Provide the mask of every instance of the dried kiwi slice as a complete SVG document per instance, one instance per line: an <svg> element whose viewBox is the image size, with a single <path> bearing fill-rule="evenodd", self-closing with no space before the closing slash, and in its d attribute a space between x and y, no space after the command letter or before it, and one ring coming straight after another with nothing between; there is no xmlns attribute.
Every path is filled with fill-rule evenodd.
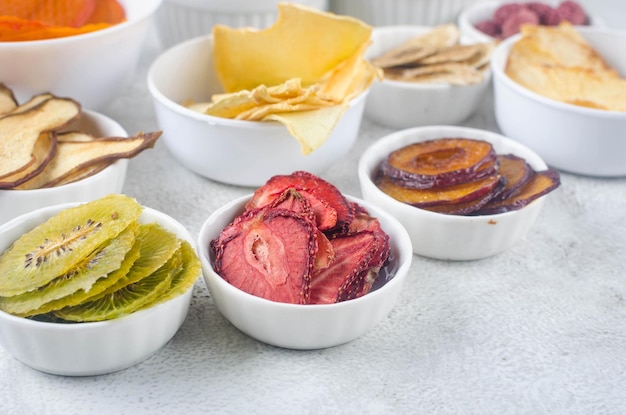
<svg viewBox="0 0 626 415"><path fill-rule="evenodd" d="M128 285L112 293L106 295L96 300L83 303L77 306L64 308L53 312L56 316L65 320L80 322L108 320L124 316L140 309L145 305L151 303L169 289L174 275L179 271L180 267L175 265L180 262L180 257L173 255L163 266L153 273L137 282Z"/></svg>
<svg viewBox="0 0 626 415"><path fill-rule="evenodd" d="M0 296L14 296L42 287L57 277L67 273L102 243L115 237L139 218L142 208L133 198L120 194L111 194L100 199L71 208L66 209L25 234L13 243L11 247L0 256Z"/></svg>
<svg viewBox="0 0 626 415"><path fill-rule="evenodd" d="M95 283L120 267L127 253L133 245L135 240L135 230L137 226L133 224L115 238L98 247L78 263L74 268L42 287L16 296L6 297L0 297L0 309L11 314L25 317L42 313L37 310L52 302L63 303L64 298L80 291L89 292ZM54 310L54 306L44 311Z"/></svg>
<svg viewBox="0 0 626 415"><path fill-rule="evenodd" d="M177 252L181 259L181 268L179 272L173 276L172 282L170 288L157 299L153 303L147 304L144 308L168 301L184 293L194 284L201 272L201 263L194 249L188 241L182 241L180 249Z"/></svg>
<svg viewBox="0 0 626 415"><path fill-rule="evenodd" d="M39 308L28 313L31 316L39 315L63 308L69 306L74 306L89 300L104 291L126 275L140 255L139 243L135 242L131 248L126 254L119 268L111 272L104 278L98 279L89 290L84 290L80 289L72 294L59 299L48 302ZM22 295L28 295L28 293Z"/></svg>
<svg viewBox="0 0 626 415"><path fill-rule="evenodd" d="M129 271L126 276L120 279L113 285L100 294L91 298L94 300L114 292L129 284L139 281L154 272L166 263L179 248L181 241L172 233L166 230L156 223L140 224L137 234L137 239L140 245L140 256Z"/></svg>

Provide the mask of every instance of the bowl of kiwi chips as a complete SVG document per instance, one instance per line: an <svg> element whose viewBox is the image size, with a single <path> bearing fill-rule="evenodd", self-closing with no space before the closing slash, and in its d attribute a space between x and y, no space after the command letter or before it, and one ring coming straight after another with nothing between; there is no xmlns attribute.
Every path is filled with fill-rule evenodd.
<svg viewBox="0 0 626 415"><path fill-rule="evenodd" d="M194 283L201 274L201 266L189 233L181 224L165 214L139 204L134 198L121 194L110 194L90 202L54 205L19 216L0 227L0 345L18 360L33 368L47 373L70 376L98 375L117 371L139 363L158 351L175 335L187 315Z"/></svg>

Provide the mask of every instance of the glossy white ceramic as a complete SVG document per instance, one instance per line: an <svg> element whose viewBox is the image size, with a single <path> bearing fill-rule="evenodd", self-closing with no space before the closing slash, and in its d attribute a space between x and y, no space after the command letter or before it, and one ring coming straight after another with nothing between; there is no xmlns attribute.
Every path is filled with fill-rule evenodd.
<svg viewBox="0 0 626 415"><path fill-rule="evenodd" d="M515 1L497 0L483 0L469 5L462 10L457 19L457 24L463 35L477 42L485 42L495 39L490 36L477 29L475 25L481 22L492 18L496 9L502 5L515 2L520 3L527 3L534 0L519 0ZM604 23L602 19L595 15L589 13L590 24L597 27L604 27ZM546 0L541 2L552 6L556 6L563 0ZM582 6L589 14L588 9Z"/></svg>
<svg viewBox="0 0 626 415"><path fill-rule="evenodd" d="M364 199L386 211L398 220L406 229L410 236L415 254L436 259L451 260L475 260L495 255L504 251L522 240L534 223L545 201L545 196L537 199L522 209L501 214L478 216L463 216L442 214L420 209L398 201L380 190L371 179L382 162L390 152L412 143L447 137L458 137L485 140L492 143L497 154L514 154L522 157L537 171L546 169L546 165L537 154L523 145L501 135L484 130L452 126L428 126L402 130L380 138L363 153L358 166L358 175L362 194Z"/></svg>
<svg viewBox="0 0 626 415"><path fill-rule="evenodd" d="M608 111L567 104L541 96L516 83L507 76L504 71L509 52L514 42L519 39L519 35L506 40L499 45L493 55L492 68L494 79L494 101L496 121L504 134L536 151L548 165L564 171L597 177L614 177L626 175L626 112ZM585 28L576 28L593 48L597 50L612 67L616 68L619 73L626 74L626 32L591 27Z"/></svg>
<svg viewBox="0 0 626 415"><path fill-rule="evenodd" d="M222 92L221 86L213 69L212 46L212 36L206 36L187 41L168 49L153 62L148 74L148 87L154 102L157 120L163 133L162 139L174 157L191 170L203 176L220 182L243 186L260 186L272 176L278 174L288 174L297 170L305 170L315 174L320 174L342 159L351 149L358 135L366 99L367 91L353 100L324 143L309 155L302 154L300 143L288 132L284 125L276 122L262 122L235 120L206 115L184 107L181 103L191 100L198 102L208 102L213 94Z"/></svg>
<svg viewBox="0 0 626 415"><path fill-rule="evenodd" d="M227 1L219 0L164 0L162 6L156 16L158 31L163 46L169 47L195 37L211 34L212 27L217 24L225 25L231 27L253 27L261 29L271 26L276 20L279 0L231 0ZM296 0L291 2L321 10L328 10L328 0Z"/></svg>
<svg viewBox="0 0 626 415"><path fill-rule="evenodd" d="M97 174L76 182L56 187L30 190L0 190L0 225L22 214L44 207L57 204L86 201L96 199L110 193L118 193L122 191L126 175L128 160L123 159L117 161ZM67 128L86 132L98 136L111 136L126 137L127 133L119 123L102 114L87 110L83 110L81 118Z"/></svg>
<svg viewBox="0 0 626 415"><path fill-rule="evenodd" d="M209 244L243 209L244 204L250 199L251 194L237 199L217 210L202 225L198 238L198 251L203 267L205 281L217 308L235 327L257 340L276 346L293 349L315 349L331 347L351 341L363 335L384 320L396 302L408 273L412 259L411 241L406 231L395 218L379 208L359 199L349 197L349 199L360 204L379 220L383 229L390 237L392 267L397 268L392 278L379 288L359 298L334 304L316 305L300 305L275 302L254 296L238 289L227 282L214 271L209 254Z"/></svg>
<svg viewBox="0 0 626 415"><path fill-rule="evenodd" d="M17 42L0 42L0 63L0 80L13 90L19 103L38 93L51 92L56 95L73 98L80 102L84 108L101 110L114 100L130 80L135 71L144 41L149 28L152 16L160 5L161 0L120 0L127 14L127 21L102 30L75 36L48 40Z"/></svg>
<svg viewBox="0 0 626 415"><path fill-rule="evenodd" d="M18 360L28 366L43 372L59 375L74 376L87 376L104 374L124 369L139 363L157 352L173 337L185 319L188 311L193 289L192 286L187 292L167 302L136 312L124 317L108 321L70 324L43 322L14 316L0 311L0 345ZM31 229L63 209L77 204L62 204L48 207L23 215L0 227L0 252L4 252L12 242ZM146 223L156 222L168 230L195 246L195 242L185 228L174 219L158 211L145 207L139 221Z"/></svg>
<svg viewBox="0 0 626 415"><path fill-rule="evenodd" d="M331 11L341 14L351 15L375 26L398 25L424 25L428 26L451 22L455 21L458 14L464 6L474 3L479 0L330 0Z"/></svg>
<svg viewBox="0 0 626 415"><path fill-rule="evenodd" d="M459 124L477 110L491 83L491 71L487 70L483 81L478 84L469 85L425 84L397 81L384 79L373 83L368 96L365 109L365 116L378 123L398 129L427 125L450 124ZM372 44L367 51L365 57L369 59L374 58L414 37L432 30L432 27L418 26L387 26L374 28L372 35Z"/></svg>

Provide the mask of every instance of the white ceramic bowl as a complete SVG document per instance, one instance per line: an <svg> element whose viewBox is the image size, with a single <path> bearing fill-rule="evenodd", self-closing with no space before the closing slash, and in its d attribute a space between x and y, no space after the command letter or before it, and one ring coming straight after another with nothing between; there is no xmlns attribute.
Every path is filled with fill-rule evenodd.
<svg viewBox="0 0 626 415"><path fill-rule="evenodd" d="M174 336L186 317L190 303L193 286L187 292L168 301L124 317L107 321L70 324L43 322L19 317L0 311L0 345L18 360L30 367L50 374L73 376L87 376L104 374L124 369L139 363L157 352ZM48 207L23 215L0 227L0 252L4 252L11 244L23 234L60 211L77 204L63 204ZM172 218L158 211L145 207L140 217L140 221L146 223L156 222L168 230L195 246L195 242L185 228Z"/></svg>
<svg viewBox="0 0 626 415"><path fill-rule="evenodd" d="M231 27L253 27L261 29L271 26L276 20L279 0L231 0L227 1L219 0L164 0L163 5L156 15L158 31L163 46L170 47L189 39L210 34L213 26L219 24ZM328 0L296 0L291 2L326 11L328 7Z"/></svg>
<svg viewBox="0 0 626 415"><path fill-rule="evenodd" d="M0 80L13 90L19 103L38 93L51 92L58 96L72 97L81 103L84 108L101 110L116 98L133 76L150 23L151 17L159 6L162 0L120 0L127 14L127 21L106 29L80 35L46 40L19 42L0 42L0 62L11 62L0 66Z"/></svg>
<svg viewBox="0 0 626 415"><path fill-rule="evenodd" d="M466 119L477 110L491 83L491 71L487 70L484 79L480 84L466 85L432 84L422 84L383 79L372 84L366 103L365 112L366 117L376 122L393 128L400 129L424 125L455 124L459 123ZM388 26L374 28L372 35L372 44L366 52L366 59L374 58L416 36L430 31L433 27L417 26Z"/></svg>
<svg viewBox="0 0 626 415"><path fill-rule="evenodd" d="M519 35L503 41L495 50L492 59L492 68L494 79L494 103L496 120L499 127L505 135L531 148L539 154L547 164L559 170L591 176L607 177L626 176L626 143L624 136L626 129L626 113L622 112L593 109L564 103L544 97L527 89L510 79L503 71L512 45L519 39ZM626 75L626 32L596 28L584 28L576 28L593 48L597 50L611 66L617 69L622 75Z"/></svg>
<svg viewBox="0 0 626 415"><path fill-rule="evenodd" d="M148 72L148 87L153 99L158 123L163 133L162 139L175 158L188 168L204 177L225 183L243 186L260 186L273 176L279 174L288 174L297 170L305 170L315 174L320 174L338 162L349 152L357 137L366 99L367 91L354 99L325 142L309 155L303 155L299 143L282 124L275 122L259 122L228 119L206 115L184 107L181 103L191 99L197 102L208 102L213 94L222 92L221 86L213 69L212 36L206 36L187 41L167 50L156 59Z"/></svg>
<svg viewBox="0 0 626 415"><path fill-rule="evenodd" d="M336 13L354 16L374 26L401 25L424 25L428 26L452 22L456 20L458 14L463 7L478 0L330 0L330 10Z"/></svg>
<svg viewBox="0 0 626 415"><path fill-rule="evenodd" d="M203 265L204 277L212 298L219 311L237 328L248 335L263 342L280 347L295 349L314 349L331 347L351 341L365 334L386 317L396 302L408 273L412 259L411 243L405 229L390 215L379 208L359 199L347 197L366 208L372 216L378 218L384 231L390 236L391 256L393 256L392 267L397 267L394 276L383 285L360 298L333 304L303 305L274 302L252 295L238 289L227 282L214 271L209 254L209 245L230 222L243 211L244 204L250 199L251 195L247 195L231 202L214 212L202 225L198 238L198 252Z"/></svg>
<svg viewBox="0 0 626 415"><path fill-rule="evenodd" d="M47 206L65 203L87 201L99 198L107 194L121 192L125 180L128 163L128 159L121 159L94 175L76 182L51 188L27 190L0 190L0 225L22 214ZM75 129L99 136L115 136L126 137L127 133L120 124L106 116L89 110L83 110L80 119L70 125L67 129Z"/></svg>
<svg viewBox="0 0 626 415"><path fill-rule="evenodd" d="M469 5L463 9L458 16L457 23L463 35L478 42L492 41L494 38L477 29L475 25L483 21L490 20L493 16L496 9L502 5L512 3L527 3L537 0L484 0L473 4ZM599 27L604 27L603 21L598 17L587 12L591 25ZM553 6L560 4L563 0L543 0L540 2ZM583 4L583 9L588 10Z"/></svg>
<svg viewBox="0 0 626 415"><path fill-rule="evenodd" d="M383 137L366 149L359 162L358 175L362 194L364 199L386 211L397 219L407 230L410 236L415 254L436 259L451 260L475 260L495 255L508 249L523 238L527 233L536 219L544 203L545 197L540 197L522 209L505 213L480 216L463 216L442 214L420 209L398 201L385 193L376 186L372 179L375 172L389 153L412 143L447 137L456 137L485 140L491 143L498 154L513 154L524 158L534 170L546 170L546 165L537 154L524 146L504 136L488 131L463 127L449 126L429 126L402 130Z"/></svg>

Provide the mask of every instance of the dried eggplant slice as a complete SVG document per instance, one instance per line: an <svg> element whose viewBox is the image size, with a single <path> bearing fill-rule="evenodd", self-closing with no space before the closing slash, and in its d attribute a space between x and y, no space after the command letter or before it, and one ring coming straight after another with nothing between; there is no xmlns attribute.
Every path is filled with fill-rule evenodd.
<svg viewBox="0 0 626 415"><path fill-rule="evenodd" d="M486 164L491 163L497 158L491 143L485 141L463 138L443 138L410 144L390 153L381 166L383 174L404 187L416 189L423 189L443 187L465 182L489 175L484 169Z"/></svg>
<svg viewBox="0 0 626 415"><path fill-rule="evenodd" d="M26 168L14 174L3 177L0 181L0 189L11 189L15 188L39 174L54 157L56 155L57 145L56 134L53 132L43 132L38 138L34 145L32 155L32 160Z"/></svg>
<svg viewBox="0 0 626 415"><path fill-rule="evenodd" d="M76 180L75 175L77 179L87 177L83 172L91 170L96 172L102 170L104 164L111 164L121 158L129 158L133 157L145 149L153 147L162 132L141 133L129 138L116 137L96 138L87 141L82 133L72 132L70 133L61 133L57 135L58 143L57 154L41 173L22 185L20 189L33 189L45 187L51 187ZM96 169L91 169L94 165Z"/></svg>
<svg viewBox="0 0 626 415"><path fill-rule="evenodd" d="M0 82L0 116L10 112L18 106L17 101L12 90L5 85Z"/></svg>
<svg viewBox="0 0 626 415"><path fill-rule="evenodd" d="M501 180L501 175L494 174L480 180L442 188L424 189L413 189L401 187L384 175L379 175L375 180L375 184L385 193L397 200L418 207L438 206L437 205L462 203L477 199L493 191Z"/></svg>
<svg viewBox="0 0 626 415"><path fill-rule="evenodd" d="M552 191L560 186L560 176L555 170L550 169L542 171L535 172L527 183L507 199L486 204L485 206L474 213L476 215L482 215L502 213L521 209L540 197Z"/></svg>
<svg viewBox="0 0 626 415"><path fill-rule="evenodd" d="M51 98L26 111L7 115L0 118L0 181L4 177L14 174L27 168L33 163L32 154L34 145L41 132L61 128L79 117L81 112L81 105L74 100L62 98Z"/></svg>

